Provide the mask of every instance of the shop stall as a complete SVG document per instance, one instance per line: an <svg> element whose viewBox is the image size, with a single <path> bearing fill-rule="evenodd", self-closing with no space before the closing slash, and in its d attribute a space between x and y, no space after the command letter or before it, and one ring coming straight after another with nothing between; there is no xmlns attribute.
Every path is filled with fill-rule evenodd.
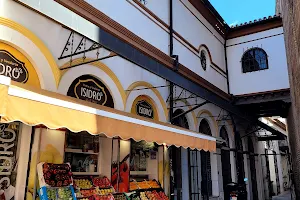
<svg viewBox="0 0 300 200"><path fill-rule="evenodd" d="M0 97L4 102L0 107L1 123L5 124L5 128L10 127L14 124L24 125L24 127L32 127L31 140L27 145L28 157L27 166L23 170L21 175L25 177L26 183L13 185L10 182L14 164L8 159L8 164L1 162L2 168L1 178L6 184L1 188L8 193L10 184L15 186L17 191L26 190L27 199L33 199L37 196L41 199L150 199L168 199L168 183L164 177L170 176L168 166L168 147L172 146L201 149L208 151L215 151L216 145L215 138L160 122L155 121L155 110L151 101L144 98L137 100L131 113L127 113L103 106L103 102L99 106L96 101L108 101L102 85L89 77L86 81L79 79L73 91L81 92L83 87L94 91L92 97L95 101L89 102L84 99L70 97L24 85L13 81L6 77L0 77ZM7 150L11 146L3 146L5 142L12 140L13 134L6 130L9 139L4 138L0 141L3 149ZM9 155L18 155L17 151ZM21 141L15 139L15 144ZM16 177L17 183L20 174ZM113 103L109 103L113 108ZM17 161L17 156L13 157Z"/></svg>

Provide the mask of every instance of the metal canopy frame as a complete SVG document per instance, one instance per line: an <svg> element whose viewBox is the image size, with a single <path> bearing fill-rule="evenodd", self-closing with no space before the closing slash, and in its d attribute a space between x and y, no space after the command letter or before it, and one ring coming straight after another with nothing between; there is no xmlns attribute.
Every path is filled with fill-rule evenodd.
<svg viewBox="0 0 300 200"><path fill-rule="evenodd" d="M102 46L96 42L74 31L70 30L70 33L67 41L65 45L59 58L57 59L61 60L66 58L70 58L69 65L68 67L60 68L60 70L64 70L82 65L91 63L107 59L118 55L110 50L110 53L106 56L99 57L99 50L104 47ZM82 55L82 62L78 64L72 64L74 56ZM93 59L85 61L86 59L86 54L93 51L96 51ZM77 45L74 43L75 37L81 37L80 41Z"/></svg>
<svg viewBox="0 0 300 200"><path fill-rule="evenodd" d="M79 66L81 64L72 65L72 58L76 55L83 54L83 60L85 57L85 53L101 48L105 48L106 50L110 51L113 56L117 55L143 68L152 73L173 83L195 95L239 117L245 120L256 124L262 128L267 130L280 138L284 139L283 135L280 131L276 130L260 121L254 117L249 115L236 106L211 91L207 89L178 73L176 66L172 68L167 67L158 61L142 52L129 44L103 29L99 27L98 32L99 37L97 41L94 41L70 29L70 34L61 55L58 59L70 58L70 65L68 68ZM80 42L74 50L74 39L75 33L82 37ZM87 47L83 44L88 41L93 43L91 46ZM96 55L95 59L88 62L95 62L99 60ZM174 65L176 65L176 59L178 62L178 58L174 58ZM108 57L101 59L106 59L110 57ZM70 50L72 51L66 54Z"/></svg>

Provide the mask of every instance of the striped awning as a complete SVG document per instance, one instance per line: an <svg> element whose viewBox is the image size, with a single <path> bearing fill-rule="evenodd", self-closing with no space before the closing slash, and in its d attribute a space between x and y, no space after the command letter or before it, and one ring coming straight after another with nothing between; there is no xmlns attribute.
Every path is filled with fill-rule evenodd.
<svg viewBox="0 0 300 200"><path fill-rule="evenodd" d="M15 82L4 76L0 76L0 96L1 102L0 107L1 123L7 123L15 121L20 121L31 126L44 125L51 129L66 128L73 132L77 132L86 131L94 135L103 134L110 138L115 137L119 137L123 139L133 139L137 141L144 140L150 142L155 142L159 144L173 145L181 147L209 151L216 151L216 138L195 132L165 123L148 119L114 109L80 100L60 94L39 89Z"/></svg>

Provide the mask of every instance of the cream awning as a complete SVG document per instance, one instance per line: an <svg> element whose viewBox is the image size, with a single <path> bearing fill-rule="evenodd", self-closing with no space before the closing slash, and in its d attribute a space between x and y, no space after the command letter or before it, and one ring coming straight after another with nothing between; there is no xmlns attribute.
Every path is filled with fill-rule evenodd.
<svg viewBox="0 0 300 200"><path fill-rule="evenodd" d="M123 139L133 139L137 141L143 140L154 142L161 144L180 146L187 148L209 151L216 151L216 138L202 134L157 121L150 120L128 113L87 102L59 94L31 87L12 81L6 77L0 76L0 96L1 100L0 107L1 122L6 123L16 121L20 121L28 125L33 126L42 124L52 129L66 128L74 132L86 131L94 135L103 134L111 138L117 136Z"/></svg>

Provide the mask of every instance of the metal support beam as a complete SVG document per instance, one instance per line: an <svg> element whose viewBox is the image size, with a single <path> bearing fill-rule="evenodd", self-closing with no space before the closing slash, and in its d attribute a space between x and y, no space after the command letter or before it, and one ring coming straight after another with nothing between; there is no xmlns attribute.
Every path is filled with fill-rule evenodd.
<svg viewBox="0 0 300 200"><path fill-rule="evenodd" d="M252 131L251 131L245 135L241 137L241 139L250 135L262 129L263 128L258 128L256 129Z"/></svg>
<svg viewBox="0 0 300 200"><path fill-rule="evenodd" d="M68 66L70 67L60 68L60 70L63 70L76 67L82 65L91 63L99 61L110 58L116 56L116 54L114 53L110 53L109 55L104 57L92 60L85 62L84 62L77 64Z"/></svg>
<svg viewBox="0 0 300 200"><path fill-rule="evenodd" d="M58 59L60 60L66 58L72 57L77 55L84 54L91 51L101 48L101 45L94 41L86 37L85 36L74 31L71 31L67 41L61 54L59 58ZM74 44L75 37L81 37L80 41L75 50L76 51L73 51L75 47ZM87 47L87 43L90 43L89 47Z"/></svg>
<svg viewBox="0 0 300 200"><path fill-rule="evenodd" d="M127 91L133 91L144 90L151 89L162 88L171 86L169 85L161 85L163 86L159 86L149 87L141 88L129 90L124 90Z"/></svg>
<svg viewBox="0 0 300 200"><path fill-rule="evenodd" d="M202 103L184 112L176 116L171 119L173 121L175 119L185 115L186 114L204 105L210 102L206 101Z"/></svg>

